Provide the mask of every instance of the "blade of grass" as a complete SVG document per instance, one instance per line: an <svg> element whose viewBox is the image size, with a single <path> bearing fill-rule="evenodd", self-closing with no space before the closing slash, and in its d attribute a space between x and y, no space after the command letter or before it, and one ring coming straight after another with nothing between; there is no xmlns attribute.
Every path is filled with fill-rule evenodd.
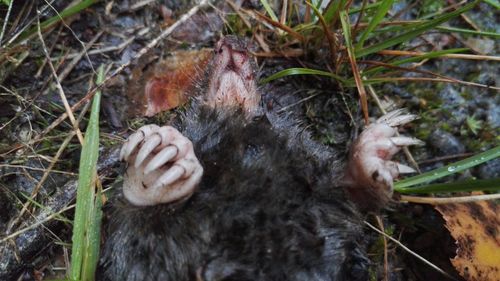
<svg viewBox="0 0 500 281"><path fill-rule="evenodd" d="M490 32L483 31L479 31L468 29L459 28L446 26L437 26L435 29L443 31L453 32L467 34L471 34L481 36L496 38L500 38L500 33Z"/></svg>
<svg viewBox="0 0 500 281"><path fill-rule="evenodd" d="M260 0L261 3L266 11L269 15L272 20L278 22L279 22L278 18L271 7L268 1L266 0Z"/></svg>
<svg viewBox="0 0 500 281"><path fill-rule="evenodd" d="M86 251L87 255L85 257L84 262L82 268L83 271L81 276L82 280L95 280L95 274L99 257L101 229L100 227L103 213L102 210L102 188L98 183L97 191L96 195L94 199L94 206L91 211L92 211L91 217L88 228L87 238L86 247L87 245Z"/></svg>
<svg viewBox="0 0 500 281"><path fill-rule="evenodd" d="M410 25L421 24L430 22L427 20L414 20L416 21L394 22L383 22L378 25L383 26L388 26L373 31L368 37L368 39L375 37L380 36L381 33L394 33L399 31L403 31L406 26L406 28ZM476 35L495 38L499 38L500 34L495 32L481 31L469 29L438 25L434 29L442 31L459 33Z"/></svg>
<svg viewBox="0 0 500 281"><path fill-rule="evenodd" d="M323 17L326 23L331 26L336 24L335 23L337 22L339 15L340 10L344 8L346 4L347 0L342 0L334 1L332 0L328 5L325 12L323 13Z"/></svg>
<svg viewBox="0 0 500 281"><path fill-rule="evenodd" d="M100 97L100 91L95 94L93 99L90 119L87 128L81 154L75 214L73 230L70 280L81 281L93 280L95 277L86 275L89 267L92 267L92 263L97 263L97 259L89 243L95 243L94 236L96 231L95 227L101 224L93 220L99 217L99 211L95 210L99 203L95 201L95 186L97 178L96 166L98 157L99 143L99 119ZM102 65L98 71L97 84L101 83L104 79L104 69Z"/></svg>
<svg viewBox="0 0 500 281"><path fill-rule="evenodd" d="M403 64L422 61L422 60L427 59L438 58L444 55L458 53L463 52L468 50L470 49L464 48L458 48L456 49L452 49L439 51L429 52L422 55L417 56L403 59L391 62L389 64L393 66L398 66ZM382 66L378 66L367 70L363 72L363 75L368 77L387 69L387 68Z"/></svg>
<svg viewBox="0 0 500 281"><path fill-rule="evenodd" d="M494 148L479 154L457 162L451 164L435 170L427 172L423 174L412 177L399 181L394 184L394 189L399 190L403 188L408 187L438 179L470 168L490 160L500 157L500 145Z"/></svg>
<svg viewBox="0 0 500 281"><path fill-rule="evenodd" d="M444 14L439 16L434 19L427 22L415 25L412 29L394 37L379 43L361 49L356 52L356 57L360 57L368 55L394 46L401 43L409 41L419 35L453 18L458 16L463 13L473 8L477 4L479 0L476 0L452 12Z"/></svg>
<svg viewBox="0 0 500 281"><path fill-rule="evenodd" d="M358 50L362 48L366 39L372 32L383 19L392 6L394 0L383 0L379 6L375 14L372 18L367 28L363 31L357 44L356 45L355 49Z"/></svg>
<svg viewBox="0 0 500 281"><path fill-rule="evenodd" d="M366 91L364 87L360 72L357 65L355 53L352 43L351 32L351 26L349 20L348 15L346 11L340 11L340 18L343 32L345 40L345 45L347 49L348 53L349 60L351 65L352 71L357 88L359 93L361 104L362 110L364 114L364 118L367 125L368 123L368 107Z"/></svg>
<svg viewBox="0 0 500 281"><path fill-rule="evenodd" d="M264 79L259 83L264 84L277 79L288 76L297 75L315 75L326 76L334 79L338 81L343 84L346 81L343 78L330 72L323 71L319 70L304 68L290 68L281 71L270 76Z"/></svg>
<svg viewBox="0 0 500 281"><path fill-rule="evenodd" d="M364 10L365 11L367 11L377 7L381 5L383 3L381 2L377 2L373 3L365 5ZM358 7L354 7L348 10L350 11L348 13L351 15L360 12L362 8L361 5Z"/></svg>
<svg viewBox="0 0 500 281"><path fill-rule="evenodd" d="M500 178L493 178L495 179L475 180L468 180L456 182L437 184L427 185L415 187L401 188L402 187L395 188L395 192L396 191L403 194L422 194L433 193L456 192L481 191L496 191L500 190Z"/></svg>
<svg viewBox="0 0 500 281"><path fill-rule="evenodd" d="M494 0L484 0L485 3L487 3L492 6L496 8L496 9L500 9L500 3L498 1Z"/></svg>

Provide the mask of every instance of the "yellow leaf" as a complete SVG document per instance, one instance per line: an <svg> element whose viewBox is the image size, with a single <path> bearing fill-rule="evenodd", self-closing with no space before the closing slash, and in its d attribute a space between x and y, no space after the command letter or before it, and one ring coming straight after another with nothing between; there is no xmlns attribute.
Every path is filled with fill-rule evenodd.
<svg viewBox="0 0 500 281"><path fill-rule="evenodd" d="M500 280L500 227L499 208L498 204L492 201L482 201L469 203L440 205L435 208L443 215L446 222L446 226L456 241L458 247L456 257L450 261L462 276L467 280L474 281L496 281Z"/></svg>

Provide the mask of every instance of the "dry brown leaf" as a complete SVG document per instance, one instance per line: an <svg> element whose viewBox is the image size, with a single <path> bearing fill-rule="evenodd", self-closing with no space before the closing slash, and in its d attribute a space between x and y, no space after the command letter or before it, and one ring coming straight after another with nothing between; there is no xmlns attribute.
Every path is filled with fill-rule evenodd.
<svg viewBox="0 0 500 281"><path fill-rule="evenodd" d="M497 203L492 201L483 201L459 204L449 204L436 206L436 208L443 216L446 222L446 226L458 244L457 255L451 262L458 271L466 280L475 281L496 281L500 280L500 228L499 207Z"/></svg>
<svg viewBox="0 0 500 281"><path fill-rule="evenodd" d="M129 99L132 115L152 116L160 112L174 108L186 102L188 98L188 94L200 79L204 72L203 71L211 56L212 51L207 49L192 51L180 51L172 53L172 55L144 71L139 67L133 70L131 80L127 88L127 95Z"/></svg>

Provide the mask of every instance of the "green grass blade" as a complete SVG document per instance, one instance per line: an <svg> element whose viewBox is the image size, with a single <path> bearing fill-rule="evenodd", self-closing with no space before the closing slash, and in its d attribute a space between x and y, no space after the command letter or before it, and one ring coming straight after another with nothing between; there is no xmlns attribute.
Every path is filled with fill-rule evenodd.
<svg viewBox="0 0 500 281"><path fill-rule="evenodd" d="M392 6L394 0L384 0L380 2L381 4L378 8L375 14L372 18L367 27L362 33L358 42L355 49L358 50L362 48L366 39L378 25L384 18L385 16Z"/></svg>
<svg viewBox="0 0 500 281"><path fill-rule="evenodd" d="M500 3L496 0L484 0L485 3L487 3L492 6L496 8L496 9L500 9Z"/></svg>
<svg viewBox="0 0 500 281"><path fill-rule="evenodd" d="M403 194L420 194L454 192L486 191L496 191L500 190L500 178L493 178L495 179L475 180L468 180L456 182L437 184L427 185L415 187L401 188L395 188L396 191Z"/></svg>
<svg viewBox="0 0 500 281"><path fill-rule="evenodd" d="M348 0L331 0L326 10L323 15L324 21L329 25L333 24L337 21L339 16L340 10L344 8L347 1Z"/></svg>
<svg viewBox="0 0 500 281"><path fill-rule="evenodd" d="M356 53L356 57L361 57L389 48L401 43L409 41L419 35L434 28L439 25L473 8L478 2L478 0L476 0L452 12L446 13L433 19L423 23L418 24L409 31L403 33L394 37L384 41L367 47L359 50Z"/></svg>
<svg viewBox="0 0 500 281"><path fill-rule="evenodd" d="M102 192L101 188L98 188L95 198L94 202L94 206L89 225L89 231L87 237L87 254L84 260L82 276L82 280L94 280L99 257L101 229L100 227L103 213L102 210Z"/></svg>
<svg viewBox="0 0 500 281"><path fill-rule="evenodd" d="M368 4L364 7L364 11L367 11L377 7L381 5L383 3L381 2L376 2L374 3ZM361 10L362 5L359 5L359 7L349 9L349 15L351 15L360 12Z"/></svg>
<svg viewBox="0 0 500 281"><path fill-rule="evenodd" d="M435 28L435 29L443 31L459 33L476 35L481 36L483 36L495 38L500 38L500 33L490 32L483 31L479 31L468 29L459 28L446 26L439 26Z"/></svg>
<svg viewBox="0 0 500 281"><path fill-rule="evenodd" d="M490 160L500 157L500 145L494 148L474 156L451 164L435 170L399 181L394 184L394 189L398 191L403 188L413 186L418 184L425 183L462 171L470 168Z"/></svg>
<svg viewBox="0 0 500 281"><path fill-rule="evenodd" d="M304 68L291 68L279 72L272 75L262 80L261 83L264 84L277 79L288 76L295 75L317 75L330 77L340 82L340 83L344 83L345 81L346 80L339 76L329 72L319 70Z"/></svg>
<svg viewBox="0 0 500 281"><path fill-rule="evenodd" d="M417 62L421 61L425 59L429 59L438 58L444 55L451 54L460 53L470 50L467 48L458 48L454 49L451 49L431 52L421 55L403 59L398 60L388 63L393 66L397 66L408 63ZM363 75L369 77L379 73L384 70L389 69L381 65L367 70L363 72ZM354 80L350 79L348 81L354 82Z"/></svg>
<svg viewBox="0 0 500 281"><path fill-rule="evenodd" d="M277 17L273 10L269 4L270 3L266 0L260 0L261 3L266 11L269 15L271 19L277 22L279 22L278 18Z"/></svg>
<svg viewBox="0 0 500 281"><path fill-rule="evenodd" d="M96 217L95 204L95 182L97 178L96 169L99 145L99 124L100 92L98 90L93 99L91 113L85 136L80 159L79 174L75 214L73 229L70 279L76 281L82 281L93 280L93 276L89 279L83 279L83 273L90 266L88 261L89 255L88 249L90 240L88 236L96 231L90 227L100 224L92 221ZM102 65L98 71L98 83L104 79L104 71Z"/></svg>

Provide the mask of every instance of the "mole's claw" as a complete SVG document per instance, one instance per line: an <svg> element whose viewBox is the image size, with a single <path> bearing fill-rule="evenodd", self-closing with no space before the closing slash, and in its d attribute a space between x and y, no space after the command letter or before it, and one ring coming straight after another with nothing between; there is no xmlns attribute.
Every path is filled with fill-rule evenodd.
<svg viewBox="0 0 500 281"><path fill-rule="evenodd" d="M162 166L173 159L173 158L177 156L179 150L177 147L173 146L167 146L151 159L144 169L144 174L147 175L154 170Z"/></svg>
<svg viewBox="0 0 500 281"><path fill-rule="evenodd" d="M140 143L146 138L158 130L159 126L152 124L141 127L137 132L136 132L129 136L129 137L125 143L124 143L120 152L120 160L124 161L128 161L128 159L139 143Z"/></svg>
<svg viewBox="0 0 500 281"><path fill-rule="evenodd" d="M148 138L144 140L144 142L137 155L134 164L135 168L138 168L142 163L151 153L162 141L160 135L157 134L153 134Z"/></svg>
<svg viewBox="0 0 500 281"><path fill-rule="evenodd" d="M418 172L417 171L411 167L408 166L400 163L397 163L397 167L399 172L399 174L414 173Z"/></svg>
<svg viewBox="0 0 500 281"><path fill-rule="evenodd" d="M395 127L409 122L416 119L417 115L407 114L401 109L387 113L376 121L368 126L360 135L352 147L347 168L344 179L348 186L348 190L353 197L358 197L365 196L368 198L352 198L357 202L378 207L383 206L392 197L393 189L393 181L402 173L412 173L416 171L413 168L391 161L392 156L398 152L402 147L412 145L423 145L422 141L415 138L403 136L396 136L397 130ZM371 209L371 206L360 206L363 208Z"/></svg>
<svg viewBox="0 0 500 281"><path fill-rule="evenodd" d="M378 124L384 123L392 127L394 127L402 125L410 122L416 119L418 119L418 116L413 114L405 114L407 110L403 109L399 109L390 112L384 115L377 120L376 123L380 123Z"/></svg>
<svg viewBox="0 0 500 281"><path fill-rule="evenodd" d="M393 144L397 146L401 146L418 145L423 145L424 143L424 142L416 138L407 137L403 136L399 136L397 137L391 137L390 139Z"/></svg>

